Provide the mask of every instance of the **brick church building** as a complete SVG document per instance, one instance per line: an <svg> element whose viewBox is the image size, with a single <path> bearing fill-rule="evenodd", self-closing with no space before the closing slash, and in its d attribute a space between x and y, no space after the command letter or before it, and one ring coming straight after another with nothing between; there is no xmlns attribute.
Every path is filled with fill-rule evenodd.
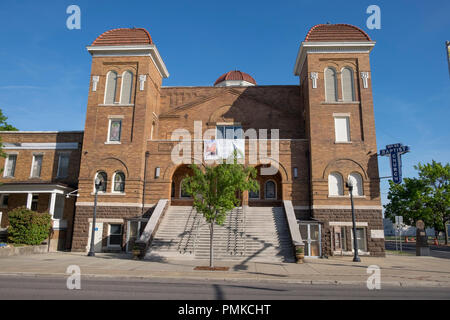
<svg viewBox="0 0 450 320"><path fill-rule="evenodd" d="M153 40L147 30L140 28L110 30L99 36L86 50L93 56L85 127L83 132L0 132L5 153L3 176L0 180L1 227L8 226L7 212L18 205L52 213L54 224L55 248L86 252L89 248L93 217L96 179L102 182L98 190L95 248L97 252L130 251L138 239L147 241L147 256L203 258L206 228L201 217L192 208L192 200L182 187L183 178L190 174L189 163L204 163L209 156L221 157L216 148L225 150L228 143L245 140L241 146L245 163L258 169L259 192L246 192L240 195L242 206L231 213L217 234L218 258L275 258L290 262L294 237L304 243L306 257L352 254L353 239L350 197L346 182L352 182L357 225L356 236L360 255L384 256L384 240L369 56L375 44L367 34L357 27L345 24L320 24L311 28L300 45L294 67L294 74L299 77L299 85L259 85L251 75L241 71L230 71L211 81L211 86L183 87L164 87L163 79L169 77L169 72ZM267 142L267 152L250 164L252 140L247 137L247 132L255 132ZM173 156L180 146L192 152L180 163L175 163ZM203 137L207 131L218 134L207 141ZM273 166L278 170L267 175L263 170ZM267 128L267 141L259 134Z"/></svg>

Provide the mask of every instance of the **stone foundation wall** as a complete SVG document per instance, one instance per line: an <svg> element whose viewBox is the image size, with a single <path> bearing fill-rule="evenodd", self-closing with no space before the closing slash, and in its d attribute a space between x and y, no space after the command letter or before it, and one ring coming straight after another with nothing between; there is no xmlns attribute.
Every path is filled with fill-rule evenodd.
<svg viewBox="0 0 450 320"><path fill-rule="evenodd" d="M362 209L356 209L355 214L356 222L367 223L366 230L366 237L367 249L371 256L385 256L385 250L384 237L380 238L372 237L372 233L376 233L383 229L382 210ZM332 222L352 222L352 215L350 209L313 209L313 218L323 223L322 228L322 252L329 256L333 255L333 244L332 240L334 240L333 233L334 226L329 224ZM351 249L351 226L347 226L345 229L346 231L347 247Z"/></svg>
<svg viewBox="0 0 450 320"><path fill-rule="evenodd" d="M103 246L106 246L106 240L108 229L107 230L108 225L112 223L123 224L123 230L122 249L123 251L126 243L127 223L126 223L128 219L142 217L142 208L136 207L112 206L98 206L96 215L97 223L103 222ZM82 252L86 251L86 247L88 244L89 234L91 231L89 228L89 224L93 217L93 206L77 206L76 208L72 246L71 250L77 252ZM144 214L145 218L150 216L154 208L145 208Z"/></svg>

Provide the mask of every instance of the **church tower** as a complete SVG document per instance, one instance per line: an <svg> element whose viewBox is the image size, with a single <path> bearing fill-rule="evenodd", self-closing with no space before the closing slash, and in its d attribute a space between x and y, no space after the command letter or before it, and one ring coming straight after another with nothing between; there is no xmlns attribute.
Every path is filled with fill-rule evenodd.
<svg viewBox="0 0 450 320"><path fill-rule="evenodd" d="M352 251L351 211L349 193L346 183L350 181L353 185L353 193L356 212L358 248L362 252L368 252L372 255L384 255L382 212L380 196L374 116L369 55L375 44L363 30L349 24L320 24L311 28L300 47L295 66L294 74L300 77L300 88L305 107L306 129L309 142L310 170L310 207L311 217L322 222L322 247L323 253L328 255Z"/></svg>
<svg viewBox="0 0 450 320"><path fill-rule="evenodd" d="M102 181L98 194L97 215L101 222L96 233L104 239L106 235L117 234L119 238L125 234L126 222L123 218L141 216L144 211L143 204L143 190L147 140L157 132L162 79L170 75L148 31L141 28L122 28L108 31L99 36L87 49L92 56L92 65L79 181L79 185L73 241L73 251L85 251L89 241L93 213L95 188L94 183L96 177ZM104 243L96 241L96 245L106 247ZM107 244L109 248L115 244Z"/></svg>

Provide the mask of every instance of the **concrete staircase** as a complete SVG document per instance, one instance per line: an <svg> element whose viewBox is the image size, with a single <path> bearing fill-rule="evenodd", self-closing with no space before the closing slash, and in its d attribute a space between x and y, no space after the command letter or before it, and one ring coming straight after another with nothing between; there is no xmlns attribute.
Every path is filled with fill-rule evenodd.
<svg viewBox="0 0 450 320"><path fill-rule="evenodd" d="M284 209L280 207L238 207L229 213L223 226L214 225L214 256L216 260L239 260L285 262L295 261L288 227L285 216ZM158 229L145 258L153 260L168 258L209 259L210 228L201 214L191 207L187 206L171 206L166 213Z"/></svg>

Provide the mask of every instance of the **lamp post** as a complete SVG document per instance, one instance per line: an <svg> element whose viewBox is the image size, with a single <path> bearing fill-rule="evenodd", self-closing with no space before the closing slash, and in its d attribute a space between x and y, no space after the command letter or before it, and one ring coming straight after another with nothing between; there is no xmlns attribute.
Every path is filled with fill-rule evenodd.
<svg viewBox="0 0 450 320"><path fill-rule="evenodd" d="M361 261L358 255L358 248L356 230L356 225L354 208L353 199L353 187L352 183L349 179L346 185L348 189L349 189L351 202L352 221L353 231L353 239L354 255L353 262L359 262Z"/></svg>
<svg viewBox="0 0 450 320"><path fill-rule="evenodd" d="M95 235L96 217L97 197L99 189L102 184L102 180L97 177L96 176L95 183L95 190L94 209L92 227L91 237L90 250L87 256L95 256Z"/></svg>

